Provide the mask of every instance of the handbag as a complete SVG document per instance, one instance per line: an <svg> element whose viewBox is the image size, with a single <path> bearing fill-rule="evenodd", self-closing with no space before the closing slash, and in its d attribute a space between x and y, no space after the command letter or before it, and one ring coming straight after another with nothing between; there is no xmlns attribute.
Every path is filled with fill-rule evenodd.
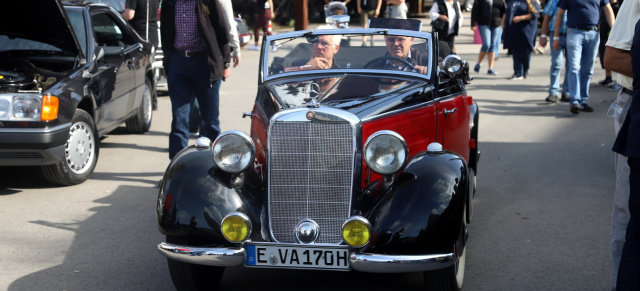
<svg viewBox="0 0 640 291"><path fill-rule="evenodd" d="M435 32L436 31L440 33L444 32L448 23L446 21L439 18L431 22L432 30L433 31Z"/></svg>

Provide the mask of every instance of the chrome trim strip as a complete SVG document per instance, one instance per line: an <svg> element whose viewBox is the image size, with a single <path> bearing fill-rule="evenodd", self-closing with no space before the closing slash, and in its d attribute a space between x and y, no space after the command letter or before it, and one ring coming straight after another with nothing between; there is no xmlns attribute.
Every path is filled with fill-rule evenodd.
<svg viewBox="0 0 640 291"><path fill-rule="evenodd" d="M455 257L454 253L426 255L398 255L362 254L351 253L350 260L351 268L358 271L374 273L402 273L411 272L428 271L445 268L451 266L455 263Z"/></svg>
<svg viewBox="0 0 640 291"><path fill-rule="evenodd" d="M230 266L238 266L243 264L246 256L246 252L244 248L215 248L197 247L174 245L163 242L157 245L157 247L160 253L167 258L187 263L212 266L221 266L225 267Z"/></svg>
<svg viewBox="0 0 640 291"><path fill-rule="evenodd" d="M66 130L68 131L71 126L72 122L68 122L54 127L44 128L19 128L15 127L5 128L0 128L0 133L46 133L57 132L62 130ZM27 120L15 120L17 121L21 121L22 122ZM7 120L3 120L3 121L8 122ZM36 121L39 122L41 121Z"/></svg>

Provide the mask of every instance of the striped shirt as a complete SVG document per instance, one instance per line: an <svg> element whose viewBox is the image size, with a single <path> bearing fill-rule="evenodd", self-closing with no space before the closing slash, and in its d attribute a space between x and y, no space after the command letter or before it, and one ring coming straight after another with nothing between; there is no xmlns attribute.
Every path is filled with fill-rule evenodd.
<svg viewBox="0 0 640 291"><path fill-rule="evenodd" d="M200 33L197 22L196 6L197 0L177 0L175 8L175 38L174 47L178 50L199 52L205 50L205 45L200 37Z"/></svg>
<svg viewBox="0 0 640 291"><path fill-rule="evenodd" d="M552 32L554 31L554 25L557 13L557 5L559 0L550 0L546 5L543 10L543 13L551 17L549 24L549 31ZM563 19L561 28L559 33L562 34L566 34L567 27L566 23L567 19L567 13L565 13Z"/></svg>

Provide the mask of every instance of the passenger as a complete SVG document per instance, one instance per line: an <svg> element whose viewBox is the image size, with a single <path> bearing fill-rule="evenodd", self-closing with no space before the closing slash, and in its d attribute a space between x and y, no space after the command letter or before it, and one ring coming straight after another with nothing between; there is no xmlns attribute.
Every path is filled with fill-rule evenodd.
<svg viewBox="0 0 640 291"><path fill-rule="evenodd" d="M323 35L313 42L313 57L308 60L296 60L291 64L301 70L320 69L341 68L334 60L334 55L340 50L341 35ZM323 25L318 27L318 29L332 29L333 27L329 25Z"/></svg>

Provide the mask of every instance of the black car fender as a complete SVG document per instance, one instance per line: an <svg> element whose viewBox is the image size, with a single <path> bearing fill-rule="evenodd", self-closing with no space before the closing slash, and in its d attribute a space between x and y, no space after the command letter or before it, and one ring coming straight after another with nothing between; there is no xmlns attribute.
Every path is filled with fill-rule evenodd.
<svg viewBox="0 0 640 291"><path fill-rule="evenodd" d="M457 240L462 224L464 207L468 190L468 172L466 163L462 157L451 152L441 153L423 153L416 156L409 162L402 173L398 174L391 186L381 191L385 191L383 197L367 215L372 227L372 238L370 243L360 251L374 253L390 253L415 254L430 253L449 250Z"/></svg>
<svg viewBox="0 0 640 291"><path fill-rule="evenodd" d="M233 180L239 177L224 172L218 168L212 158L210 147L202 148L191 146L182 151L172 160L165 173L161 183L158 196L156 217L159 230L164 235L181 236L185 235L205 237L209 244L233 245L222 237L220 227L223 218L231 212L242 212L249 217L253 226L253 235L259 235L260 224L260 212L263 202L257 199L251 200L255 195L248 194L250 187L247 183L239 187L233 187Z"/></svg>

